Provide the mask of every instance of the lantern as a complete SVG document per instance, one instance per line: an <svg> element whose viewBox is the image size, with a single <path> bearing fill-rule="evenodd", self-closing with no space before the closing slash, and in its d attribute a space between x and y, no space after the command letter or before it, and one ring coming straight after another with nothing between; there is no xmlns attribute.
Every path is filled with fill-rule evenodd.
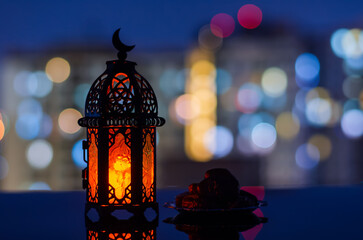
<svg viewBox="0 0 363 240"><path fill-rule="evenodd" d="M85 107L85 117L79 120L79 125L87 128L87 140L83 142L84 156L87 166L83 171L83 188L87 190L86 209L95 208L98 212L102 221L106 221L115 210L126 210L134 214L136 218L140 218L146 209L150 208L158 213L158 206L156 200L156 127L162 126L165 122L164 118L158 117L158 108L156 96L148 81L135 70L135 62L126 61L127 53L135 47L125 45L119 40L119 28L113 35L113 45L118 51L118 60L108 61L106 70L93 84L87 96Z"/></svg>

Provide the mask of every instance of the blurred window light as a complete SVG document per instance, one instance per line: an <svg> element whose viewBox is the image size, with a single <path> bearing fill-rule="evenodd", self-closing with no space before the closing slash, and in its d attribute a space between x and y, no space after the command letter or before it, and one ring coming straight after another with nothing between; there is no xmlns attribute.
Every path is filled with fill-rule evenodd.
<svg viewBox="0 0 363 240"><path fill-rule="evenodd" d="M359 98L360 93L363 89L363 80L361 77L357 76L351 76L347 78L346 78L343 83L343 91L344 95L348 98Z"/></svg>
<svg viewBox="0 0 363 240"><path fill-rule="evenodd" d="M78 125L78 121L82 116L82 114L77 110L72 108L68 108L68 109L63 110L60 114L58 118L58 124L60 129L65 133L69 134L73 134L79 131L80 130L80 126Z"/></svg>
<svg viewBox="0 0 363 240"><path fill-rule="evenodd" d="M341 128L346 137L353 139L360 138L363 134L363 113L361 110L353 109L354 110L349 110L343 114L341 121Z"/></svg>
<svg viewBox="0 0 363 240"><path fill-rule="evenodd" d="M32 183L29 187L28 190L37 191L46 191L51 190L50 186L47 183L43 182L36 182Z"/></svg>
<svg viewBox="0 0 363 240"><path fill-rule="evenodd" d="M173 97L181 94L184 92L185 80L188 74L188 70L186 69L180 70L182 71L172 68L167 68L161 75L159 79L159 88L161 89L162 93L166 95L166 96ZM172 80L173 84L169 84Z"/></svg>
<svg viewBox="0 0 363 240"><path fill-rule="evenodd" d="M87 163L84 160L82 145L83 140L79 140L73 145L72 152L72 158L74 163L79 169L83 169L87 167Z"/></svg>
<svg viewBox="0 0 363 240"><path fill-rule="evenodd" d="M308 144L309 144L316 147L318 149L320 157L320 160L324 160L330 157L332 150L332 145L331 141L327 136L320 134L315 134L308 140ZM314 156L313 154L312 156Z"/></svg>
<svg viewBox="0 0 363 240"><path fill-rule="evenodd" d="M194 78L199 77L210 77L214 78L216 75L216 70L215 66L212 62L205 60L201 60L196 62L192 65L190 72L190 77Z"/></svg>
<svg viewBox="0 0 363 240"><path fill-rule="evenodd" d="M91 85L86 83L82 83L84 84L80 84L75 88L74 97L74 102L78 108L83 109L84 109L87 96L89 91L91 87Z"/></svg>
<svg viewBox="0 0 363 240"><path fill-rule="evenodd" d="M32 96L40 98L47 96L51 91L53 87L53 82L49 79L45 73L41 71L37 71L37 72L30 74L27 79L28 91L30 94Z"/></svg>
<svg viewBox="0 0 363 240"><path fill-rule="evenodd" d="M177 116L181 121L179 122L184 123L186 123L191 120L195 118L200 114L201 110L201 105L200 101L197 97L192 94L185 94L178 97L175 102L175 109Z"/></svg>
<svg viewBox="0 0 363 240"><path fill-rule="evenodd" d="M302 53L296 60L295 65L296 81L299 87L307 87L309 88L314 87L318 85L319 81L320 64L318 58L314 55L310 53Z"/></svg>
<svg viewBox="0 0 363 240"><path fill-rule="evenodd" d="M343 106L343 111L344 113L351 110L356 109L360 109L360 104L358 100L356 99L350 99L346 101Z"/></svg>
<svg viewBox="0 0 363 240"><path fill-rule="evenodd" d="M361 30L359 29L352 29L344 33L342 40L342 46L344 53L345 57L352 58L356 58L361 56L362 54L362 50L359 45L359 37L361 33Z"/></svg>
<svg viewBox="0 0 363 240"><path fill-rule="evenodd" d="M252 29L256 28L261 24L263 15L261 10L260 9L260 8L255 5L251 4L244 4L239 10L237 15L238 21L242 27L246 28L247 29Z"/></svg>
<svg viewBox="0 0 363 240"><path fill-rule="evenodd" d="M220 95L225 93L231 88L232 82L232 77L231 75L228 71L221 69L218 68L217 71L216 82L217 94Z"/></svg>
<svg viewBox="0 0 363 240"><path fill-rule="evenodd" d="M345 58L343 67L344 71L347 75L363 75L363 55L360 56L356 58Z"/></svg>
<svg viewBox="0 0 363 240"><path fill-rule="evenodd" d="M240 87L237 94L236 105L237 110L238 110L244 113L251 113L255 112L259 108L261 104L263 99L263 95L261 89L258 85L250 83L246 83Z"/></svg>
<svg viewBox="0 0 363 240"><path fill-rule="evenodd" d="M233 17L225 13L221 13L217 14L211 19L210 26L211 31L214 35L218 37L223 38L230 36L233 32L235 28L235 23Z"/></svg>
<svg viewBox="0 0 363 240"><path fill-rule="evenodd" d="M40 121L40 127L38 137L41 138L48 138L51 133L53 129L53 121L51 117L47 114L43 114L43 115Z"/></svg>
<svg viewBox="0 0 363 240"><path fill-rule="evenodd" d="M278 116L276 120L276 130L278 135L283 139L289 140L295 138L299 132L300 128L300 122L298 118L293 113L289 112L284 112L279 115Z"/></svg>
<svg viewBox="0 0 363 240"><path fill-rule="evenodd" d="M7 161L4 157L0 156L0 180L5 178L7 175L9 170L9 166Z"/></svg>
<svg viewBox="0 0 363 240"><path fill-rule="evenodd" d="M18 95L23 97L27 97L31 96L31 94L29 88L28 80L32 73L28 71L19 71L21 72L17 73L13 81L13 87L15 91Z"/></svg>
<svg viewBox="0 0 363 240"><path fill-rule="evenodd" d="M205 115L214 113L215 110L217 106L217 100L216 96L214 92L208 89L202 89L198 90L193 92L195 93L191 94L196 97L199 101L200 105L200 114Z"/></svg>
<svg viewBox="0 0 363 240"><path fill-rule="evenodd" d="M31 167L38 169L43 169L47 167L51 162L53 158L53 149L50 143L45 140L40 139L32 142L27 149L26 152L27 159Z"/></svg>
<svg viewBox="0 0 363 240"><path fill-rule="evenodd" d="M326 99L330 99L330 94L328 90L322 87L315 87L317 88L310 89L306 94L305 98L306 104L312 100L317 98Z"/></svg>
<svg viewBox="0 0 363 240"><path fill-rule="evenodd" d="M24 139L28 140L36 138L38 136L40 129L40 118L36 116L28 114L24 114L24 115L19 116L15 124L16 134L17 132L18 136Z"/></svg>
<svg viewBox="0 0 363 240"><path fill-rule="evenodd" d="M286 93L285 93L278 97L272 97L265 95L263 96L263 100L262 104L264 108L270 111L275 112L280 112L285 108L287 101L287 97Z"/></svg>
<svg viewBox="0 0 363 240"><path fill-rule="evenodd" d="M327 124L330 120L332 116L332 108L331 103L329 100L320 98L314 98L307 103L307 106L305 114L308 121L312 124L316 126L323 126Z"/></svg>
<svg viewBox="0 0 363 240"><path fill-rule="evenodd" d="M70 65L68 62L68 61L63 58L57 57L50 59L47 63L45 69L45 71L50 80L56 83L60 83L63 82L68 79L68 78L70 74Z"/></svg>
<svg viewBox="0 0 363 240"><path fill-rule="evenodd" d="M40 102L32 98L29 98L24 100L18 105L17 110L17 112L18 116L27 115L31 115L38 118L41 118L43 111L42 106Z"/></svg>
<svg viewBox="0 0 363 240"><path fill-rule="evenodd" d="M318 163L320 158L320 154L318 148L317 149L314 145L308 144L301 144L297 149L295 155L295 159L296 163L300 168L307 169L311 169L317 166Z"/></svg>
<svg viewBox="0 0 363 240"><path fill-rule="evenodd" d="M215 158L221 158L227 156L231 151L233 147L233 137L232 133L228 128L221 126L217 126L211 128L205 133L204 140L206 146L208 150L212 153Z"/></svg>
<svg viewBox="0 0 363 240"><path fill-rule="evenodd" d="M5 126L2 120L0 118L0 142L2 140L5 134Z"/></svg>
<svg viewBox="0 0 363 240"><path fill-rule="evenodd" d="M211 27L209 25L205 25L207 26L203 26L199 31L198 36L198 41L201 47L206 49L209 50L215 50L222 46L223 40L223 38L216 35L211 31Z"/></svg>
<svg viewBox="0 0 363 240"><path fill-rule="evenodd" d="M262 76L261 82L262 88L265 93L266 94L271 97L278 97L284 94L286 90L287 86L287 76L285 72L281 69L276 67L272 67L265 70Z"/></svg>
<svg viewBox="0 0 363 240"><path fill-rule="evenodd" d="M301 112L305 112L306 106L306 99L308 91L309 90L304 89L300 89L296 94L295 96L295 100L294 102L297 109Z"/></svg>
<svg viewBox="0 0 363 240"><path fill-rule="evenodd" d="M264 122L256 125L253 129L251 135L252 142L258 147L264 149L272 147L275 144L276 140L276 132L275 127L270 124Z"/></svg>
<svg viewBox="0 0 363 240"><path fill-rule="evenodd" d="M337 57L344 58L346 57L345 52L343 48L343 40L344 36L350 31L347 29L343 28L335 31L332 35L330 41L331 47L334 53Z"/></svg>
<svg viewBox="0 0 363 240"><path fill-rule="evenodd" d="M237 148L243 155L248 156L252 156L256 154L254 149L252 147L252 142L250 138L246 138L245 136L239 134L237 137L236 144Z"/></svg>

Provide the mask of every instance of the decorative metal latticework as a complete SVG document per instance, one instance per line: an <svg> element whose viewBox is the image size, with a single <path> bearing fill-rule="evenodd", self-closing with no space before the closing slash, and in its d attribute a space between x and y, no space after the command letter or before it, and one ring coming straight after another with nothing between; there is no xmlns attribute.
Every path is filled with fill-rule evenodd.
<svg viewBox="0 0 363 240"><path fill-rule="evenodd" d="M113 37L113 44L119 51L118 60L108 61L106 70L93 84L87 96L85 108L85 117L79 120L79 125L87 128L87 140L83 144L85 159L87 167L83 172L83 185L87 192L87 201L86 212L93 208L97 210L101 219L105 218L110 220L113 216L106 216L119 209L125 209L134 215L135 219L143 218L145 210L150 208L158 212L156 200L156 128L164 124L165 120L158 116L158 108L157 99L151 85L135 69L135 63L126 61L127 53L135 46L125 46L119 39L117 30Z"/></svg>

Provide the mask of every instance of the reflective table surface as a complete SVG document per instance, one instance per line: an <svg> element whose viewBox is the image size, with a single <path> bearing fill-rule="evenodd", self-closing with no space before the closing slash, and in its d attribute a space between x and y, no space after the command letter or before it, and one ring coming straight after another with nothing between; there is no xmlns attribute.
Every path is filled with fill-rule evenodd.
<svg viewBox="0 0 363 240"><path fill-rule="evenodd" d="M262 207L256 214L268 218L268 223L260 224L249 230L232 234L226 233L222 239L244 239L248 240L259 239L320 239L338 240L347 239L353 240L363 239L363 233L362 229L363 223L363 185L358 186L338 187L318 187L299 189L268 189L264 191L264 200L268 202L268 206ZM3 192L0 195L0 214L1 218L0 231L0 239L53 239L72 239L83 240L87 239L87 231L85 225L85 215L84 211L85 201L85 192L21 192L17 193ZM185 232L177 230L175 225L163 222L164 219L175 216L178 212L173 209L164 208L163 204L174 200L176 195L184 191L183 189L166 189L157 191L157 196L159 204L159 221L157 229L153 233L154 237L144 238L162 240L173 239L177 240L196 239L217 239L207 235L203 238L203 234L190 236ZM127 239L131 236L113 236L113 239Z"/></svg>

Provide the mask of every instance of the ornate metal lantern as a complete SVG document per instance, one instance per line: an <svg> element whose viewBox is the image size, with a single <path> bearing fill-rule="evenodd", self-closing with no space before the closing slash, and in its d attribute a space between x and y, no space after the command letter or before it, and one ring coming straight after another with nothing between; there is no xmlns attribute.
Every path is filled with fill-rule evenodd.
<svg viewBox="0 0 363 240"><path fill-rule="evenodd" d="M141 217L147 208L151 208L158 212L158 206L156 200L156 128L164 124L165 120L158 116L158 108L156 96L148 81L135 70L135 62L126 61L127 53L135 46L126 46L119 40L119 29L113 34L113 45L119 51L117 60L108 61L106 70L93 84L87 96L85 107L85 117L79 120L79 125L87 128L87 141L83 141L84 156L87 166L83 171L83 186L87 191L86 210L93 207L99 212L101 220L107 219L112 212L118 209L123 209Z"/></svg>

